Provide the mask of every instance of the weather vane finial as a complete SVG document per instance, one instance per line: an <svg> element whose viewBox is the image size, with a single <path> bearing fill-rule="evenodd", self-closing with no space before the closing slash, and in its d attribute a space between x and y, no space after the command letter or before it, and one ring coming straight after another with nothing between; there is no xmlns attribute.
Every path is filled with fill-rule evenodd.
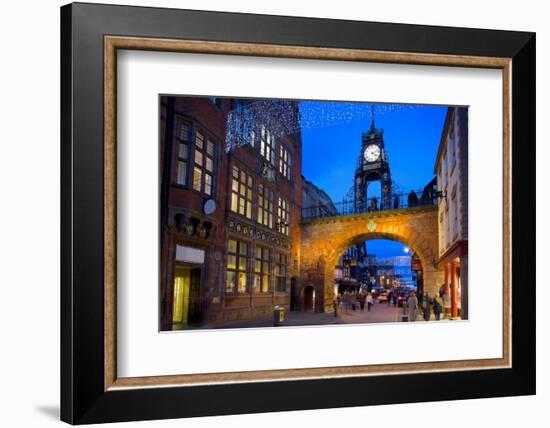
<svg viewBox="0 0 550 428"><path fill-rule="evenodd" d="M374 104L371 104L371 129L373 129L375 128L375 124L374 117L375 116L374 109Z"/></svg>

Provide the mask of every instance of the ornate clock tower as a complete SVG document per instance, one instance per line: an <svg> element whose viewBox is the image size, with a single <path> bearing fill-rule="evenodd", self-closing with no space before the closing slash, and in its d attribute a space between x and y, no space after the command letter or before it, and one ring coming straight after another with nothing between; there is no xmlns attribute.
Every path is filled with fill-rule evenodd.
<svg viewBox="0 0 550 428"><path fill-rule="evenodd" d="M364 212L391 208L391 202L392 183L388 156L385 149L383 135L383 129L376 129L373 117L369 131L362 134L362 143L360 153L357 162L354 185L354 190L355 212ZM381 185L381 195L369 195L367 191L369 184L374 181L380 181Z"/></svg>

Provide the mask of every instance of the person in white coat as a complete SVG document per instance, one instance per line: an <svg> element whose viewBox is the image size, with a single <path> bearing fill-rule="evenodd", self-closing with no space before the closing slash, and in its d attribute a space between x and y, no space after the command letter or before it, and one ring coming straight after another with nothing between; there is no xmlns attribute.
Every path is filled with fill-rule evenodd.
<svg viewBox="0 0 550 428"><path fill-rule="evenodd" d="M373 303L374 299L373 298L372 293L369 292L367 295L366 299L367 305L367 309L370 313Z"/></svg>
<svg viewBox="0 0 550 428"><path fill-rule="evenodd" d="M415 293L413 291L409 296L407 301L408 309L408 320L409 322L416 321L418 314L418 298L417 298Z"/></svg>

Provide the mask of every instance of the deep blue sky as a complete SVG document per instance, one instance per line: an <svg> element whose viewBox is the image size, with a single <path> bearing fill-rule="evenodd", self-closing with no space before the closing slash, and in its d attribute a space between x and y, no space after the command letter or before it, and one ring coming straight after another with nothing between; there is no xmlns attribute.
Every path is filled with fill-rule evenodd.
<svg viewBox="0 0 550 428"><path fill-rule="evenodd" d="M382 257L389 256L406 256L412 254L404 251L406 247L404 244L394 241L379 239L367 241L367 254L374 254Z"/></svg>
<svg viewBox="0 0 550 428"><path fill-rule="evenodd" d="M355 168L361 145L361 133L370 130L371 116L361 114L348 116L347 122L338 122L339 118L346 117L346 112L350 110L349 103L331 103L330 109L324 108L321 102L301 102L302 117L309 123L303 123L302 136L303 143L302 162L302 174L328 194L336 203L343 199L353 183ZM443 106L410 106L404 107L380 106L377 113L375 104L375 127L384 129L384 139L386 150L389 156L393 184L398 186L399 192L422 189L434 176L433 170L447 108ZM367 253L379 256L395 256L406 255L403 244L387 240L369 240L367 244ZM369 196L379 196L381 187L377 183L369 187ZM323 117L315 117L327 115L327 121L323 122Z"/></svg>
<svg viewBox="0 0 550 428"><path fill-rule="evenodd" d="M437 106L413 106L392 111L386 107L382 107L377 115L375 106L375 124L377 128L383 128L386 151L389 155L392 178L400 191L408 193L413 189L421 189L434 177L433 169L447 107ZM325 191L336 202L341 201L353 183L356 162L361 145L361 133L369 130L371 119L367 115L344 123L329 119L324 126L304 126L302 130L303 147L302 158L302 175ZM315 109L320 102L306 101L301 104L302 116L308 116L307 109ZM379 194L379 186L369 187L369 197L376 188ZM331 109L339 109L338 104L332 103ZM341 103L341 109L345 111L347 103ZM345 116L336 112L336 117Z"/></svg>

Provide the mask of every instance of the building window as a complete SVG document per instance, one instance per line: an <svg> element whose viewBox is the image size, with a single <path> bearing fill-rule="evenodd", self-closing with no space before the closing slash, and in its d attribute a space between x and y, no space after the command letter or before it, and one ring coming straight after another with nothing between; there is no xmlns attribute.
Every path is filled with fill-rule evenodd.
<svg viewBox="0 0 550 428"><path fill-rule="evenodd" d="M262 184L260 183L258 193L258 206L257 221L261 224L270 228L273 228L273 192Z"/></svg>
<svg viewBox="0 0 550 428"><path fill-rule="evenodd" d="M277 292L285 292L287 291L286 287L286 283L288 271L288 257L286 254L278 253L275 260L275 275L276 279L275 290Z"/></svg>
<svg viewBox="0 0 550 428"><path fill-rule="evenodd" d="M247 293L247 276L248 260L247 258L248 244L244 242L229 238L228 243L226 291L226 293Z"/></svg>
<svg viewBox="0 0 550 428"><path fill-rule="evenodd" d="M272 165L274 165L274 159L275 139L271 132L263 126L261 127L260 144L260 152L263 157Z"/></svg>
<svg viewBox="0 0 550 428"><path fill-rule="evenodd" d="M283 234L288 235L289 233L289 202L279 196L278 200L277 221L278 231Z"/></svg>
<svg viewBox="0 0 550 428"><path fill-rule="evenodd" d="M452 207L451 209L453 221L453 240L457 237L458 231L458 211L456 194L454 194L452 198Z"/></svg>
<svg viewBox="0 0 550 428"><path fill-rule="evenodd" d="M176 138L178 154L177 159L176 183L183 186L187 185L187 176L189 156L189 125L181 120L178 120L176 130Z"/></svg>
<svg viewBox="0 0 550 428"><path fill-rule="evenodd" d="M256 138L254 130L247 130L249 131L245 132L245 144L250 144L253 148L255 145L255 138Z"/></svg>
<svg viewBox="0 0 550 428"><path fill-rule="evenodd" d="M280 145L279 168L279 172L286 178L290 181L290 171L291 161L290 154L286 148L281 144Z"/></svg>
<svg viewBox="0 0 550 428"><path fill-rule="evenodd" d="M206 137L202 133L197 131L195 135L194 160L193 177L193 181L192 185L193 189L211 196L213 192L214 159L215 151L215 146L212 140Z"/></svg>
<svg viewBox="0 0 550 428"><path fill-rule="evenodd" d="M446 233L445 234L445 242L446 248L448 248L450 244L451 233L450 232L450 222L449 213L450 212L446 211L445 216ZM447 204L446 204L447 206L449 205Z"/></svg>
<svg viewBox="0 0 550 428"><path fill-rule="evenodd" d="M270 249L259 246L256 246L255 253L254 281L254 292L259 293L265 293L269 292L270 288Z"/></svg>
<svg viewBox="0 0 550 428"><path fill-rule="evenodd" d="M252 176L237 166L233 166L231 200L231 211L239 214L251 219L252 217L252 187L253 185Z"/></svg>
<svg viewBox="0 0 550 428"><path fill-rule="evenodd" d="M456 139L454 121L451 125L449 133L449 142L451 153L451 173L454 169L456 164Z"/></svg>
<svg viewBox="0 0 550 428"><path fill-rule="evenodd" d="M450 177L449 163L448 160L448 145L446 145L444 149L444 157L443 159L445 172L444 183L446 187L447 182Z"/></svg>

